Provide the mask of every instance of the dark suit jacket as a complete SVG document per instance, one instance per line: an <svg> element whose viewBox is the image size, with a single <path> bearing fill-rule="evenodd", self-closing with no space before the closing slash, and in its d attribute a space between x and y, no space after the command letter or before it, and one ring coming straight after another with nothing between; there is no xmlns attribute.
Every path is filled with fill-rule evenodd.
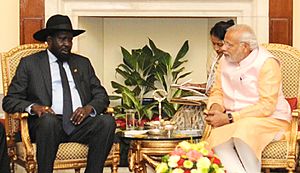
<svg viewBox="0 0 300 173"><path fill-rule="evenodd" d="M25 112L25 108L34 103L51 107L52 103L52 97L60 97L58 96L52 96L52 91L50 67L48 57L47 50L22 58L19 64L15 75L11 83L9 88L8 93L4 98L2 104L3 110L9 113L21 112ZM70 58L69 64L75 83L77 89L79 93L83 106L88 105L92 105L97 112L99 114L104 112L109 104L108 96L106 91L95 74L94 70L89 60L82 56L76 54L72 54Z"/></svg>

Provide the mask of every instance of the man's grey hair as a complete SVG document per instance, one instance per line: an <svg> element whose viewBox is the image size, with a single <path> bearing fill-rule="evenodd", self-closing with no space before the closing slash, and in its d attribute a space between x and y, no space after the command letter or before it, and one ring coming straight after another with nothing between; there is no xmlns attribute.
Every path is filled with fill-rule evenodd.
<svg viewBox="0 0 300 173"><path fill-rule="evenodd" d="M239 39L240 43L245 43L249 44L250 50L252 50L258 47L258 44L256 36L254 32L250 26L243 24L238 24L228 28L227 32L228 31L233 31L239 33L240 33L240 35Z"/></svg>

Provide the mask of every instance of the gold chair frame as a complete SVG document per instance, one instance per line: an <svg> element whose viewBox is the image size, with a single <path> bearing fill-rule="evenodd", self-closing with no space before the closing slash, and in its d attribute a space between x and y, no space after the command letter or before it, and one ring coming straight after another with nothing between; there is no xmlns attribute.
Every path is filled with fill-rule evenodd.
<svg viewBox="0 0 300 173"><path fill-rule="evenodd" d="M5 122L7 139L8 147L8 152L12 162L13 172L15 163L25 168L28 173L32 173L36 172L37 165L35 157L35 144L31 143L29 133L27 121L28 115L27 113L19 113L11 114L5 113ZM46 49L48 45L44 44L26 44L17 47L5 53L1 53L2 63L2 67L3 87L4 95L7 94L9 85L15 73L18 64L21 58ZM77 143L64 143L60 144L56 159L54 163L54 170L65 169L75 169L75 173L79 173L81 168L86 167L87 155L88 148L86 145ZM120 157L120 152L119 143L114 143L111 150L109 155L105 163L105 166L111 166L112 173L117 173ZM15 142L15 134L20 132L21 136L22 142Z"/></svg>
<svg viewBox="0 0 300 173"><path fill-rule="evenodd" d="M286 98L297 98L298 102L297 109L292 111L292 118L290 127L290 131L286 134L286 139L270 143L264 150L262 154L262 169L265 169L266 172L269 173L271 168L284 168L290 173L294 172L298 163L299 148L298 144L299 138L298 125L298 121L300 110L300 51L295 48L288 45L270 43L268 44L261 44L276 57L281 60L282 66L281 73L282 71L283 85L283 92Z"/></svg>

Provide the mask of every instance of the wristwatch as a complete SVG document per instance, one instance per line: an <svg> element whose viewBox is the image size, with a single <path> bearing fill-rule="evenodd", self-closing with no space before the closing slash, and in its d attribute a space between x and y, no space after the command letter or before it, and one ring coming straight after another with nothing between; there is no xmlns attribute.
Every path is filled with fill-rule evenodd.
<svg viewBox="0 0 300 173"><path fill-rule="evenodd" d="M228 119L229 119L229 123L233 123L233 117L231 113L227 113Z"/></svg>

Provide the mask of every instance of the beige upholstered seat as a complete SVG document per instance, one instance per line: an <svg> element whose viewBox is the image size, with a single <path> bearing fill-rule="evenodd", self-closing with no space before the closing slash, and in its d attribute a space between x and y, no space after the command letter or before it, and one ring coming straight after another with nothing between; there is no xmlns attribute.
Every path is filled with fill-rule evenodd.
<svg viewBox="0 0 300 173"><path fill-rule="evenodd" d="M292 47L287 45L277 44L263 44L263 46L269 50L273 55L281 60L282 67L283 87L283 91L286 98L297 98L298 102L297 109L293 111L292 116L291 131L286 135L287 139L275 142L270 143L264 150L262 154L262 168L266 170L266 172L270 172L270 168L284 168L290 172L294 171L298 161L298 141L297 143L299 137L298 132L298 117L299 113L300 89L300 51Z"/></svg>
<svg viewBox="0 0 300 173"><path fill-rule="evenodd" d="M35 172L37 167L35 158L36 146L35 144L31 143L28 131L28 126L27 121L28 113L23 113L9 114L5 113L5 121L7 136L9 155L14 163L18 164L26 169L26 171L31 173ZM87 145L76 143L61 143L59 148L54 165L54 169L75 169L75 172L79 173L81 168L84 168L86 165L86 161L88 149ZM15 73L18 64L21 58L28 55L38 52L47 48L47 44L29 44L25 45L22 45L13 49L6 53L1 54L2 61L2 65L3 85L4 94L7 94L8 87ZM112 172L116 173L117 171L120 158L119 153L119 144L115 143L112 148L110 153L105 163L106 166L112 166ZM16 143L14 138L16 133L21 132L22 142L18 142Z"/></svg>

